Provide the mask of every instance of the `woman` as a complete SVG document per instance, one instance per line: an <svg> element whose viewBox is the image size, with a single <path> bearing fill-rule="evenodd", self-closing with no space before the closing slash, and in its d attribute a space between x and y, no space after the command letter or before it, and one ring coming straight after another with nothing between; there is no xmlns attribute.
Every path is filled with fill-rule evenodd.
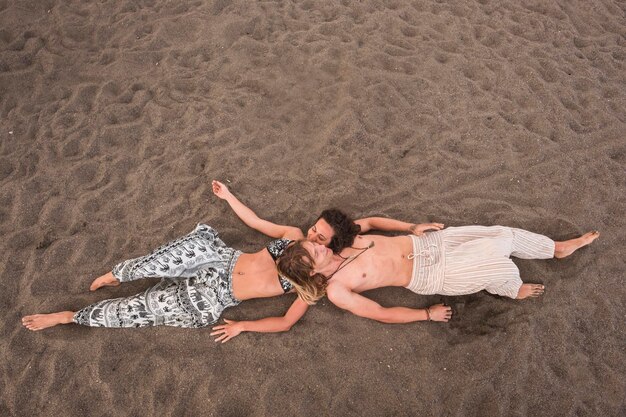
<svg viewBox="0 0 626 417"><path fill-rule="evenodd" d="M276 239L259 252L247 254L226 246L213 228L201 224L191 233L160 247L148 255L120 263L110 272L93 281L89 290L94 291L104 286L116 286L123 282L150 277L163 277L158 284L135 296L101 301L86 307L77 312L72 311L26 316L22 321L24 326L35 331L61 324L75 323L95 327L139 327L163 325L191 328L205 327L216 322L224 309L249 299L278 296L291 291L293 286L278 274L275 262L291 241L304 238L303 233L296 227L280 225L261 219L233 195L224 184L214 180L212 184L214 194L227 202L245 224ZM338 210L326 210L306 234L312 241L331 246L338 250L351 245L357 233L375 227L385 230L407 230L414 225L389 219L377 218L362 219L356 224ZM243 331L278 332L289 330L306 312L309 305L298 297L284 316L241 322L226 320L226 325L216 326L211 334L217 336L216 341L226 342Z"/></svg>

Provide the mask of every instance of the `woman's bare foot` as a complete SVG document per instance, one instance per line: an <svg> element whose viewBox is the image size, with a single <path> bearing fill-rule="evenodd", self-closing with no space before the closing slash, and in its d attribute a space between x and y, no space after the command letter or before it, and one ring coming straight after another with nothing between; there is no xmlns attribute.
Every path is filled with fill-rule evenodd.
<svg viewBox="0 0 626 417"><path fill-rule="evenodd" d="M55 326L59 324L68 324L73 322L73 317L75 313L70 311L47 314L37 314L23 317L22 322L23 326L32 331L36 331Z"/></svg>
<svg viewBox="0 0 626 417"><path fill-rule="evenodd" d="M594 231L585 234L577 238L561 242L555 242L555 249L554 258L563 258L568 256L578 249L591 243L601 235L598 231Z"/></svg>
<svg viewBox="0 0 626 417"><path fill-rule="evenodd" d="M102 287L107 286L117 286L121 283L113 276L112 272L110 272L101 276L94 280L90 286L90 291L94 291Z"/></svg>
<svg viewBox="0 0 626 417"><path fill-rule="evenodd" d="M538 284L523 284L520 288L516 299L520 299L531 298L537 297L543 295L545 289L544 285Z"/></svg>

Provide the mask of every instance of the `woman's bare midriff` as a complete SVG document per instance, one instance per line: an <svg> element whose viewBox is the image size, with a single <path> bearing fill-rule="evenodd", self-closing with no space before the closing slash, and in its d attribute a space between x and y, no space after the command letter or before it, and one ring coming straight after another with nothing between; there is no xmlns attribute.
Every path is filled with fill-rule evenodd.
<svg viewBox="0 0 626 417"><path fill-rule="evenodd" d="M241 254L238 259L233 270L232 283L233 295L240 300L277 296L284 293L278 279L278 272L274 261L267 250L265 249L253 254L245 253Z"/></svg>

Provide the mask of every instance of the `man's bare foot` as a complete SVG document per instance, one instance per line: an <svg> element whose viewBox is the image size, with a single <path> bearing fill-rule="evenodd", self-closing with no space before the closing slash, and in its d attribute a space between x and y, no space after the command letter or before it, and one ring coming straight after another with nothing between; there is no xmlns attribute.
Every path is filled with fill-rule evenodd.
<svg viewBox="0 0 626 417"><path fill-rule="evenodd" d="M544 285L538 284L523 284L520 288L516 299L521 299L538 297L543 295L545 289Z"/></svg>
<svg viewBox="0 0 626 417"><path fill-rule="evenodd" d="M601 235L598 231L594 231L585 234L577 238L561 242L555 242L555 249L554 258L563 258L568 256L578 249L591 243Z"/></svg>
<svg viewBox="0 0 626 417"><path fill-rule="evenodd" d="M107 286L119 286L120 282L113 276L112 272L110 272L101 276L94 280L90 286L90 291L94 291L102 287Z"/></svg>
<svg viewBox="0 0 626 417"><path fill-rule="evenodd" d="M55 326L59 324L68 324L73 322L73 317L75 313L70 311L47 314L37 314L23 317L22 322L23 326L32 331L36 331Z"/></svg>

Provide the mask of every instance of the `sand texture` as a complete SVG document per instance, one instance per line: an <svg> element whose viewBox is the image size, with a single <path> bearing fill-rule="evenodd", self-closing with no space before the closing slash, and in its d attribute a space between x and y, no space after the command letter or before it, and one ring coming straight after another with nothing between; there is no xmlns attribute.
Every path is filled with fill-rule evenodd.
<svg viewBox="0 0 626 417"><path fill-rule="evenodd" d="M138 0L106 1L0 0L0 314L0 416L626 416L625 248L626 212L626 3L608 0L437 0L322 1ZM228 244L245 251L259 250L269 239L247 228L211 191L210 180L219 179L261 216L278 223L307 227L322 209L335 205L357 217L382 215L414 222L437 221L450 225L499 224L523 228L563 240L597 228L603 236L566 260L518 261L523 280L547 285L543 298L521 302L481 293L464 297L418 296L400 288L376 290L366 294L383 305L422 307L444 300L453 307L455 316L449 324L425 323L386 325L349 315L324 300L287 333L265 335L246 333L223 345L214 344L207 329L94 329L70 324L34 334L19 325L22 315L77 309L98 300L135 294L155 282L142 281L89 293L89 282L122 260L142 254L204 222L216 228ZM282 314L295 297L252 300L225 312L226 319L250 319Z"/></svg>

